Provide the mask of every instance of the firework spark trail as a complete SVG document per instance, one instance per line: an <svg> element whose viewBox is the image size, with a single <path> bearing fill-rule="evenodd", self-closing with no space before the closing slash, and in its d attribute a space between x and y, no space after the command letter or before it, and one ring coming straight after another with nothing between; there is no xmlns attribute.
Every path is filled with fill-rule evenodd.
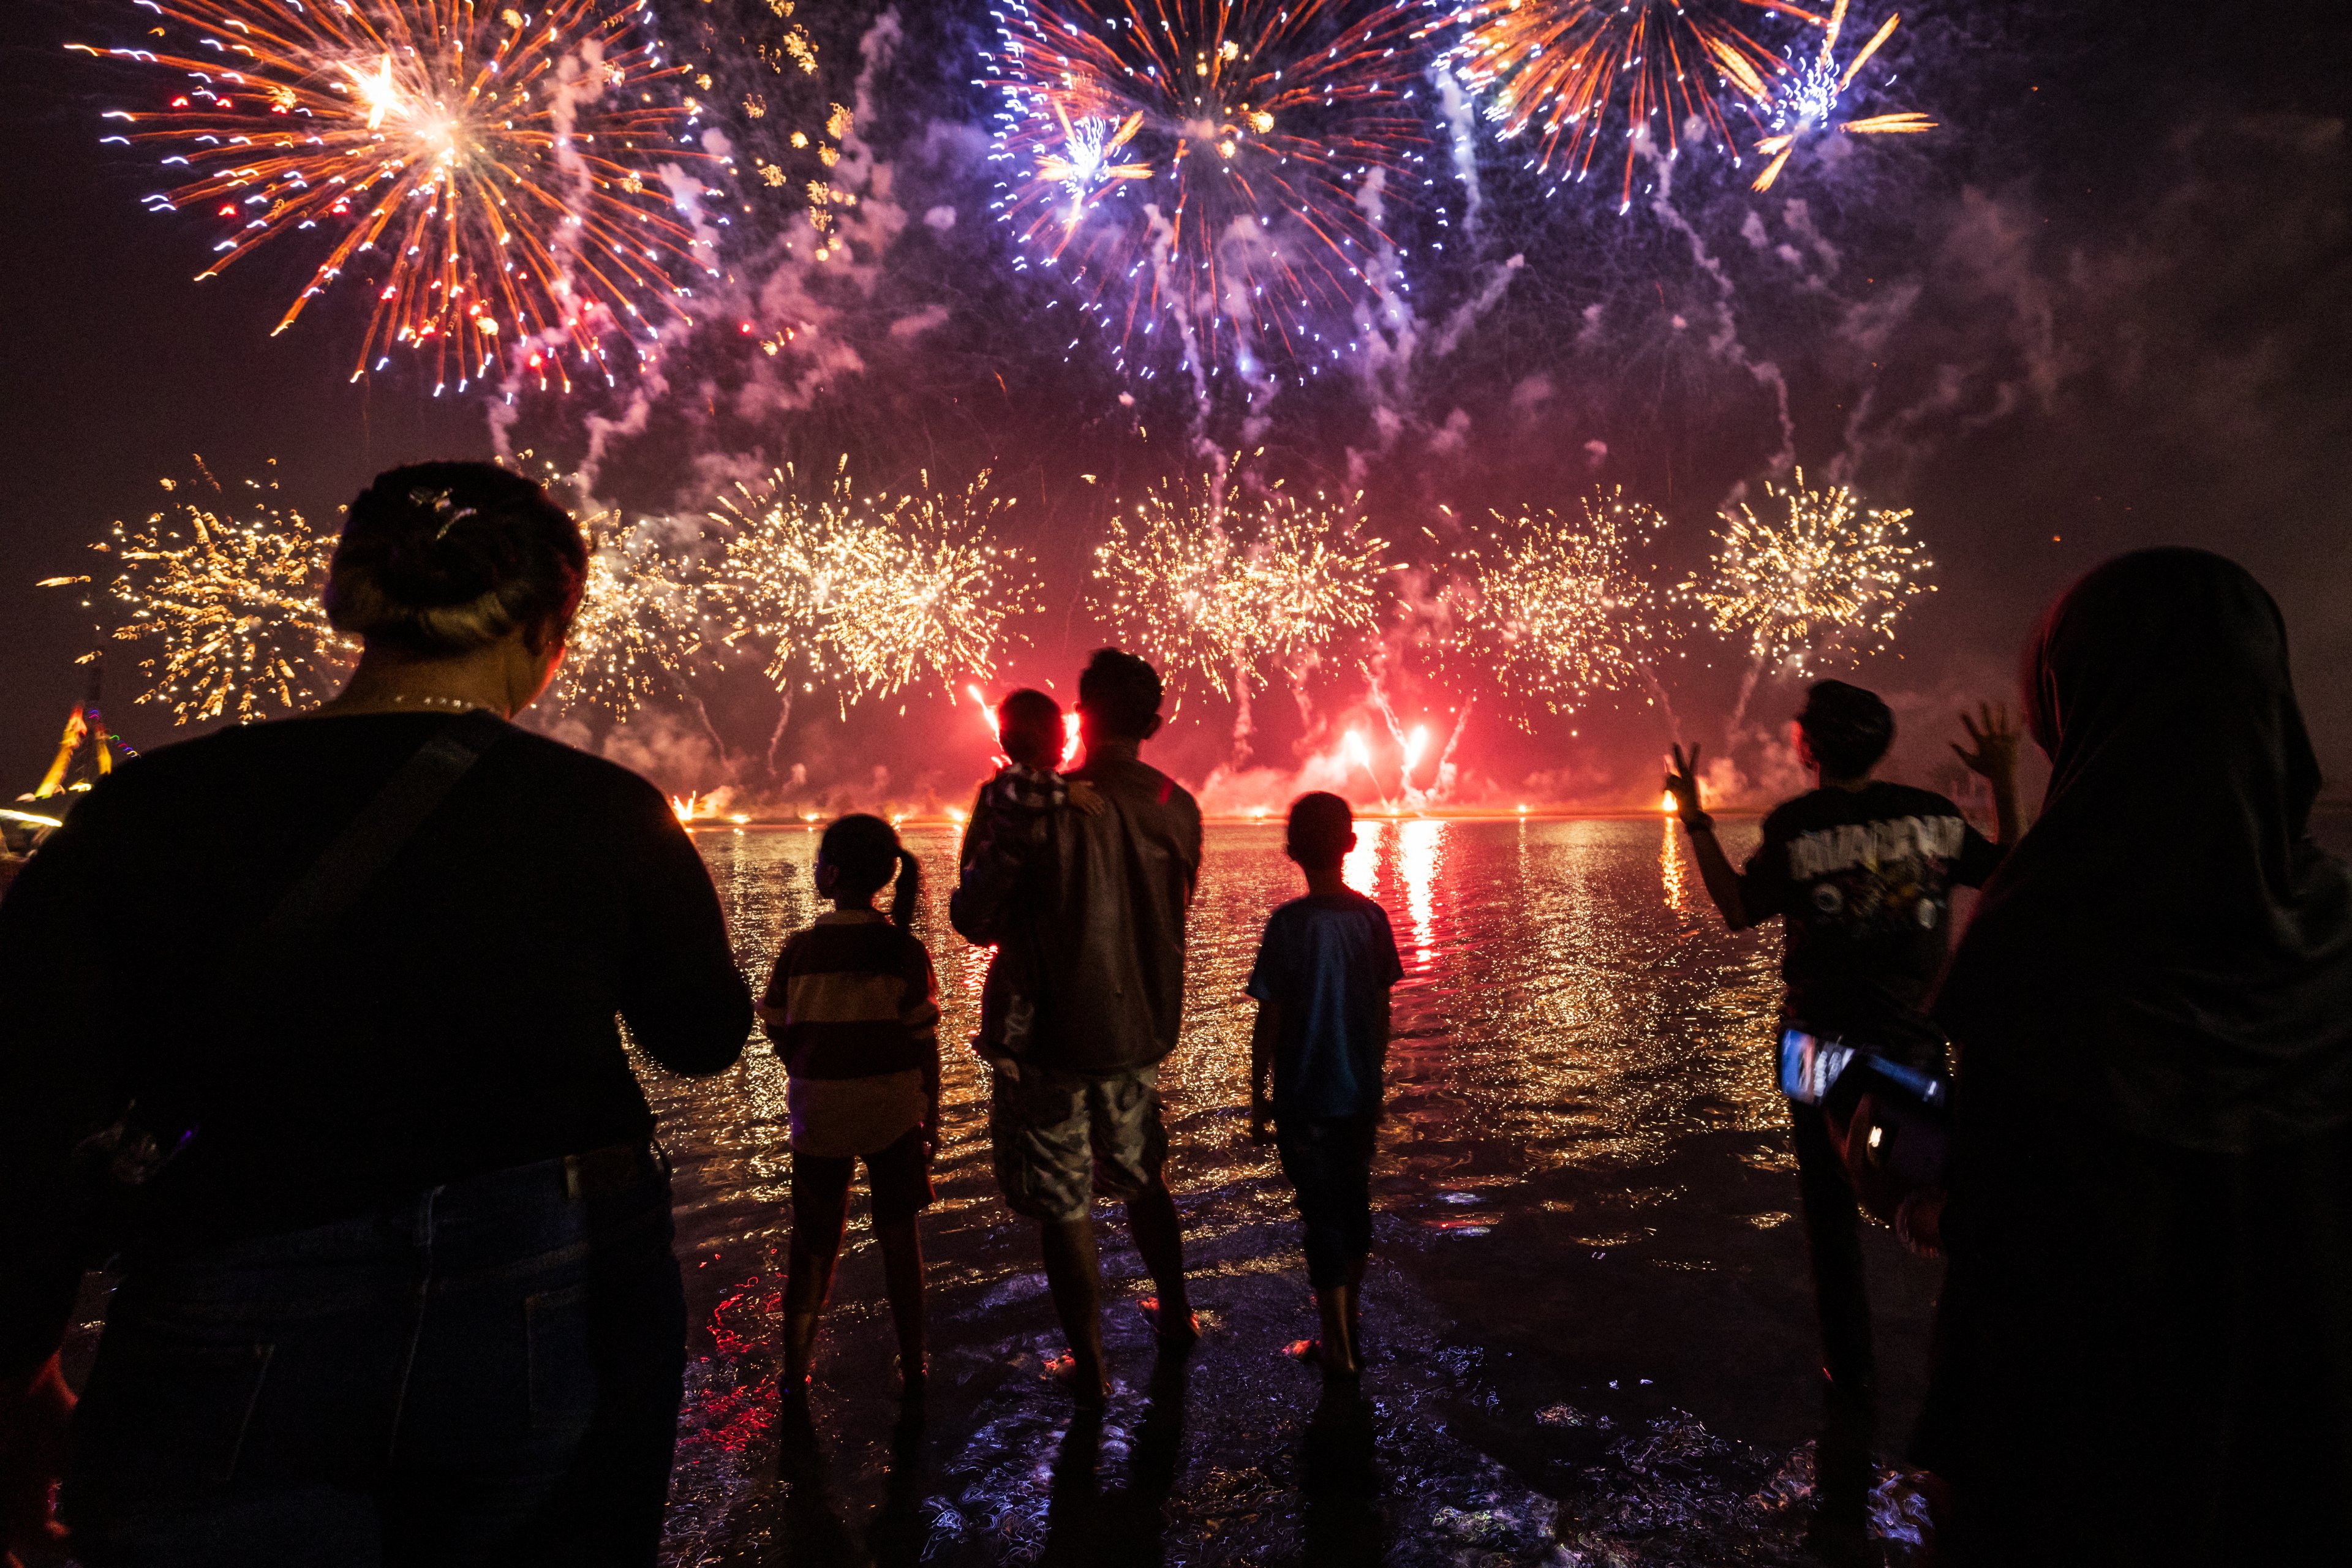
<svg viewBox="0 0 2352 1568"><path fill-rule="evenodd" d="M1390 815L1394 809L1378 773L1373 769L1369 751L1360 732L1350 730L1345 733L1342 743L1342 759L1351 766L1360 768L1367 775L1381 801L1381 810L1383 815Z"/></svg>
<svg viewBox="0 0 2352 1568"><path fill-rule="evenodd" d="M228 715L243 722L317 701L348 658L351 647L328 626L320 598L335 539L316 532L299 511L281 508L268 497L277 485L245 482L254 494L247 516L232 515L231 496L198 461L201 482L162 481L175 500L136 532L118 521L110 541L91 547L120 563L110 589L125 616L111 635L123 641L161 645L157 653L140 661L150 685L135 700L169 706L177 723L203 721ZM50 579L54 586L79 579Z"/></svg>
<svg viewBox="0 0 2352 1568"><path fill-rule="evenodd" d="M1732 278L1698 229L1673 205L1673 166L1662 165L1649 209L1663 225L1685 237L1694 263L1715 283L1719 328L1708 337L1707 349L1711 355L1744 369L1759 384L1769 387L1773 394L1781 445L1768 462L1773 470L1794 466L1795 435L1787 379L1775 360L1756 358L1741 339L1734 304L1737 292Z"/></svg>
<svg viewBox="0 0 2352 1568"><path fill-rule="evenodd" d="M1276 361L1297 382L1339 362L1353 344L1332 329L1369 290L1368 269L1390 237L1357 199L1367 180L1384 178L1392 195L1421 174L1429 132L1416 102L1432 0L1363 8L1353 20L1319 0L1005 0L987 83L1003 94L994 160L1002 170L996 211L1015 231L1022 259L1063 278L1101 328L1119 367L1154 374L1147 351L1163 324L1172 329L1181 366L1200 384L1229 369L1252 381L1269 375Z"/></svg>
<svg viewBox="0 0 2352 1568"><path fill-rule="evenodd" d="M1919 133L1935 129L1937 123L1917 111L1899 111L1834 122L1839 97L1852 85L1860 71L1895 33L1900 17L1893 14L1843 68L1837 66L1835 53L1848 8L1848 0L1835 0L1817 56L1809 63L1792 68L1788 83L1774 95L1770 122L1773 133L1757 143L1754 152L1770 159L1753 183L1754 191L1769 189L1804 136L1830 129L1850 134Z"/></svg>
<svg viewBox="0 0 2352 1568"><path fill-rule="evenodd" d="M1574 710L1589 695L1637 686L1669 647L1672 631L1661 613L1661 595L1641 557L1664 521L1655 509L1625 499L1618 488L1585 496L1580 522L1572 523L1549 511L1510 519L1496 512L1494 528L1476 530L1454 555L1454 582L1447 588L1455 634L1444 655L1460 674L1520 696L1517 722L1530 728L1535 704L1552 713Z"/></svg>
<svg viewBox="0 0 2352 1568"><path fill-rule="evenodd" d="M533 14L474 0L141 0L174 32L162 49L73 47L183 75L188 84L161 110L110 112L127 128L116 140L163 147L184 183L146 199L152 211L207 207L229 226L202 279L263 247L316 231L327 252L276 329L284 331L347 271L361 272L374 301L353 379L401 345L430 353L440 383L482 380L501 366L569 390L572 366L613 382L607 339L624 336L646 358L666 328L688 326L687 283L716 268L691 200L716 158L687 144L700 105L673 94L684 72L648 33L649 0L557 0Z"/></svg>
<svg viewBox="0 0 2352 1568"><path fill-rule="evenodd" d="M1744 503L1736 514L1726 512L1708 580L1687 579L1676 595L1696 607L1717 633L1746 639L1751 665L1731 721L1735 731L1759 673L1776 664L1804 673L1811 660L1836 649L1858 657L1891 642L1900 613L1920 594L1936 589L1920 579L1934 565L1904 525L1911 511L1870 508L1847 486L1809 489L1800 468L1785 490L1766 482L1767 496L1783 501L1784 518L1761 518Z"/></svg>
<svg viewBox="0 0 2352 1568"><path fill-rule="evenodd" d="M1369 695L1399 750L1399 799L1403 810L1417 812L1446 796L1455 777L1453 759L1475 704L1475 699L1465 701L1457 714L1428 787L1416 785L1413 776L1427 751L1429 738L1427 725L1415 725L1409 732L1393 707L1381 681L1376 677L1370 681ZM1370 764L1366 752L1363 762L1369 773Z"/></svg>
<svg viewBox="0 0 2352 1568"><path fill-rule="evenodd" d="M1630 205L1636 152L1645 141L1677 157L1685 122L1698 121L1703 140L1738 158L1734 119L1760 127L1785 61L1740 24L1775 13L1818 26L1817 16L1780 0L1478 0L1458 8L1451 19L1458 33L1448 60L1465 85L1487 100L1486 113L1504 140L1531 138L1530 169L1559 172L1555 184L1587 178L1606 146L1625 145L1619 203Z"/></svg>
<svg viewBox="0 0 2352 1568"><path fill-rule="evenodd" d="M1337 502L1318 492L1310 500L1277 483L1253 496L1222 499L1217 476L1206 475L1195 483L1167 481L1112 517L1109 536L1097 550L1089 609L1161 669L1173 686L1197 679L1220 697L1244 704L1272 670L1318 658L1339 639L1373 628L1387 543L1360 533L1361 493Z"/></svg>

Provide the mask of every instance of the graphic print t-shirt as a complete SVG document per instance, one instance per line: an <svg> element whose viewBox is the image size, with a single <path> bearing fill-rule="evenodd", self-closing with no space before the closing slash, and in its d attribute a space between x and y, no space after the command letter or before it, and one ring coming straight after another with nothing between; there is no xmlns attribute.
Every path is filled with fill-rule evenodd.
<svg viewBox="0 0 2352 1568"><path fill-rule="evenodd" d="M1381 1110L1385 1048L1380 1005L1403 973L1387 915L1378 903L1352 891L1325 896L1309 895L1280 906L1269 920L1245 994L1280 1007L1280 1030L1274 1058L1273 1108L1277 1117L1323 1118L1374 1115Z"/></svg>
<svg viewBox="0 0 2352 1568"><path fill-rule="evenodd" d="M1923 1006L1948 950L1952 887L1981 885L2000 862L2002 851L1967 823L1953 802L1929 791L1875 782L1859 791L1822 788L1780 805L1765 820L1763 843L1748 862L1741 879L1745 908L1759 920L1780 915L1785 927L1786 1021L1929 1066L1940 1059L1940 1038L1924 1016Z"/></svg>

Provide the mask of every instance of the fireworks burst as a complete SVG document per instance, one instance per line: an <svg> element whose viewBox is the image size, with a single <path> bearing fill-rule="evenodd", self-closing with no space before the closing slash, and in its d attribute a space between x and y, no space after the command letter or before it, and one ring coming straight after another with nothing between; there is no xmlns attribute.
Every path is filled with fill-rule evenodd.
<svg viewBox="0 0 2352 1568"><path fill-rule="evenodd" d="M1414 182L1427 135L1412 100L1423 56L1416 16L1434 1L1362 7L1353 21L1317 0L1006 0L992 68L1003 100L995 160L1003 169L997 210L1015 229L1024 259L1062 277L1105 329L1120 363L1163 324L1173 328L1186 364L1200 375L1227 365L1253 377L1276 354L1307 374L1336 361L1349 344L1328 325L1367 296L1391 243L1382 211Z"/></svg>
<svg viewBox="0 0 2352 1568"><path fill-rule="evenodd" d="M1725 517L1710 582L1685 581L1680 594L1701 609L1717 633L1745 637L1757 667L1785 664L1802 673L1812 658L1835 646L1861 655L1892 640L1897 617L1913 598L1934 588L1919 579L1933 564L1903 525L1912 511L1866 509L1854 492L1844 486L1809 490L1800 469L1787 490L1767 484L1767 495L1785 500L1786 521L1761 520L1747 505Z"/></svg>
<svg viewBox="0 0 2352 1568"><path fill-rule="evenodd" d="M1769 188L1788 162L1799 142L1810 134L1832 128L1848 134L1917 133L1935 129L1937 123L1917 111L1900 111L1833 122L1839 98L1896 29L1900 16L1892 15L1843 68L1836 64L1835 50L1848 8L1848 0L1835 0L1819 52L1811 63L1793 68L1790 81L1775 97L1771 120L1773 134L1758 142L1755 152L1770 159L1751 187L1759 192Z"/></svg>
<svg viewBox="0 0 2352 1568"><path fill-rule="evenodd" d="M1475 533L1454 555L1454 583L1448 591L1454 629L1446 653L1480 681L1520 697L1523 710L1538 700L1549 713L1573 709L1593 691L1615 691L1646 679L1670 640L1656 586L1639 557L1665 520L1652 507L1624 499L1621 488L1585 496L1580 527L1549 511L1511 519L1495 513L1496 531Z"/></svg>
<svg viewBox="0 0 2352 1568"><path fill-rule="evenodd" d="M1784 63L1742 26L1743 15L1778 13L1818 25L1819 17L1782 0L1476 0L1454 18L1461 31L1448 57L1465 84L1486 98L1503 139L1532 138L1530 166L1567 180L1585 178L1606 147L1624 146L1620 202L1630 202L1636 156L1644 140L1677 156L1685 123L1697 121L1703 140L1738 155L1733 118L1759 128Z"/></svg>
<svg viewBox="0 0 2352 1568"><path fill-rule="evenodd" d="M1162 483L1131 510L1114 514L1108 538L1097 550L1090 608L1173 679L1199 678L1221 697L1244 700L1271 668L1297 668L1344 637L1373 626L1386 542L1360 535L1360 493L1337 504L1318 494L1310 501L1276 484L1252 502L1227 509L1213 480L1205 477L1196 485Z"/></svg>
<svg viewBox="0 0 2352 1568"><path fill-rule="evenodd" d="M989 494L986 472L960 493L937 493L925 474L917 491L894 498L856 496L843 458L824 489L811 496L789 465L759 487L741 485L710 514L724 531L727 546L711 602L725 625L723 644L768 650L767 675L781 692L814 691L821 679L835 684L844 709L864 697L889 697L928 676L950 692L957 678L992 676L1008 620L1039 607L1033 563L994 541L996 519L1013 503Z"/></svg>
<svg viewBox="0 0 2352 1568"><path fill-rule="evenodd" d="M720 496L709 516L720 528L725 552L712 591L712 606L724 626L720 641L730 650L748 646L767 649L766 675L780 692L790 693L797 679L800 690L809 693L835 660L828 634L835 622L839 579L875 572L881 563L871 548L877 541L856 525L857 504L848 479L845 455L830 484L818 495L806 494L796 468L788 465L757 486L738 482L735 496Z"/></svg>
<svg viewBox="0 0 2352 1568"><path fill-rule="evenodd" d="M116 140L162 146L184 182L146 201L156 212L205 207L227 226L201 280L268 245L316 230L327 251L276 329L283 332L346 271L360 272L375 300L353 379L402 345L431 354L438 381L464 386L502 364L569 390L572 366L611 382L606 340L622 335L646 355L667 325L688 323L685 281L714 269L710 242L694 226L710 155L684 144L700 111L693 98L672 96L683 74L646 30L650 0L557 0L534 12L471 0L140 0L166 24L164 48L83 49L184 75L187 84L163 109L110 113L127 128Z"/></svg>
<svg viewBox="0 0 2352 1568"><path fill-rule="evenodd" d="M984 471L964 491L948 496L934 491L925 472L918 492L872 502L852 556L873 566L836 575L830 633L845 674L844 703L866 695L888 698L927 675L952 697L952 680L966 674L992 678L1008 619L1040 609L1033 563L993 542L996 517L1014 502L988 494L989 474Z"/></svg>
<svg viewBox="0 0 2352 1568"><path fill-rule="evenodd" d="M109 541L91 546L120 563L111 589L125 616L112 635L121 640L160 645L140 666L150 685L135 700L167 705L179 723L201 721L229 715L243 722L263 717L272 705L288 711L318 700L352 650L328 625L320 599L335 540L314 531L300 513L274 504L275 483L246 482L253 496L246 516L233 516L229 495L199 462L200 484L162 481L174 500L135 532L118 521Z"/></svg>
<svg viewBox="0 0 2352 1568"><path fill-rule="evenodd" d="M689 560L664 547L653 525L628 525L616 511L587 518L583 525L590 549L587 576L580 607L570 629L556 697L565 706L594 706L624 719L665 687L681 687L701 654L701 608Z"/></svg>

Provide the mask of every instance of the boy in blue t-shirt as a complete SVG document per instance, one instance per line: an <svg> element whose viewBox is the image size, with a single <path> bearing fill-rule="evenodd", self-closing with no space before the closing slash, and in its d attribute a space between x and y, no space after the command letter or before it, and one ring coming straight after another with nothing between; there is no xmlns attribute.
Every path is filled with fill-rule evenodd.
<svg viewBox="0 0 2352 1568"><path fill-rule="evenodd" d="M1318 792L1301 796L1289 810L1286 852L1306 875L1308 894L1277 908L1268 922L1246 993L1261 1004L1252 1041L1252 1135L1264 1142L1272 1121L1284 1172L1294 1185L1304 1227L1309 1277L1319 1308L1322 1335L1315 1352L1328 1376L1359 1375L1360 1292L1370 1242L1369 1170L1383 1096L1382 1073L1390 1030L1390 989L1403 974L1388 919L1380 905L1345 887L1340 866L1356 843L1350 807L1336 795Z"/></svg>

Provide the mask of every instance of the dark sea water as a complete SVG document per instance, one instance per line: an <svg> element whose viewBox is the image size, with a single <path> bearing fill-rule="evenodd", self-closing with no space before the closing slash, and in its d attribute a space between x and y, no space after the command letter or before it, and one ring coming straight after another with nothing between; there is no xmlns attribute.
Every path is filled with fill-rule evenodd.
<svg viewBox="0 0 2352 1568"><path fill-rule="evenodd" d="M1286 1350L1314 1326L1294 1216L1273 1152L1245 1136L1249 1004L1239 995L1266 913L1299 890L1275 826L1212 827L1192 926L1184 1038L1163 1069L1176 1192L1206 1339L1187 1367L1157 1370L1136 1300L1150 1289L1116 1206L1099 1205L1117 1395L1099 1427L1078 1422L1041 1368L1061 1347L1031 1229L1001 1206L990 1173L982 1074L968 1051L984 959L945 926L952 835L909 829L930 881L920 928L940 971L948 1054L946 1138L924 1239L930 1261L934 1387L920 1423L901 1419L879 1265L858 1197L805 1419L781 1413L775 1382L789 1203L782 1071L762 1046L730 1075L694 1083L646 1074L678 1179L680 1239L696 1331L668 1552L674 1563L1690 1563L1801 1562L1819 1357L1792 1163L1770 1064L1778 935L1726 933L1666 823L1658 820L1366 823L1349 879L1389 908L1405 962L1375 1178L1375 1257L1364 1296L1370 1366L1360 1395L1331 1393ZM809 831L698 831L747 969L763 978L783 934L814 916ZM1867 1238L1884 1384L1883 1453L1898 1455L1916 1412L1938 1270L1874 1228ZM1876 1510L1899 1563L1924 1511L1907 1479L1890 1468ZM1756 829L1727 826L1737 856Z"/></svg>

